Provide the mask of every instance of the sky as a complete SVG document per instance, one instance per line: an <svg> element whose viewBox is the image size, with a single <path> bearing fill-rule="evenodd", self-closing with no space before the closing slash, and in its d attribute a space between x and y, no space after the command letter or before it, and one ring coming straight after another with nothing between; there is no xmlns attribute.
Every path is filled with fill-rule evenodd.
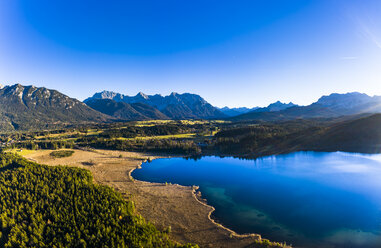
<svg viewBox="0 0 381 248"><path fill-rule="evenodd" d="M378 0L234 0L141 0L137 1L121 0L96 1L92 0L0 0L0 84L8 85L17 83L55 89L69 96L82 100L102 90L109 90L135 96L138 92L167 95L172 92L198 94L215 106L242 107L265 106L278 100L304 105L314 102L321 96L335 92L342 93L357 91L373 95L381 95L381 4Z"/></svg>

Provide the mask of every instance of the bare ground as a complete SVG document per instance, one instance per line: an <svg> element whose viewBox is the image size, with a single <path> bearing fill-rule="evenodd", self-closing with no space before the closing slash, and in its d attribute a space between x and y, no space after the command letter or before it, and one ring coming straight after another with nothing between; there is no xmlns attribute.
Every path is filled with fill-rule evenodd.
<svg viewBox="0 0 381 248"><path fill-rule="evenodd" d="M158 158L147 154L128 152L101 150L94 150L90 151L76 150L72 156L64 158L54 158L49 155L52 150L40 150L23 156L29 159L43 164L52 165L63 165L74 166L87 169L91 171L96 182L102 184L110 186L121 192L124 197L134 201L138 213L151 222L161 231L170 226L171 230L170 235L172 239L181 243L195 243L202 247L256 247L255 240L261 239L260 235L253 234L249 235L238 235L232 231L214 222L210 217L213 207L206 205L202 200L197 198L193 188L177 185L168 185L134 180L130 177L130 173L135 169L140 166L142 162L149 158L152 159Z"/></svg>

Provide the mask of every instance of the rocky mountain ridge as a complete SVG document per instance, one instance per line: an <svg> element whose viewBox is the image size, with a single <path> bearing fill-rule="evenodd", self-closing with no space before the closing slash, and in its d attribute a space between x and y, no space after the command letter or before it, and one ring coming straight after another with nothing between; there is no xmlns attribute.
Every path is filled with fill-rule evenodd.
<svg viewBox="0 0 381 248"><path fill-rule="evenodd" d="M129 104L138 103L148 105L155 108L170 119L201 119L224 118L226 115L206 101L199 95L188 93L179 94L174 92L167 96L162 96L158 94L154 95L147 95L141 92L134 96L129 96L109 91L101 91L103 92L96 93L91 97L87 99L83 102L88 103L92 100L97 99L108 99L117 102L121 102Z"/></svg>
<svg viewBox="0 0 381 248"><path fill-rule="evenodd" d="M102 122L111 120L112 118L101 113L89 107L81 101L69 97L55 90L48 89L43 87L25 86L18 84L6 86L0 89L0 114L1 118L0 125L0 130L16 130L37 129L46 128L67 123L75 123Z"/></svg>

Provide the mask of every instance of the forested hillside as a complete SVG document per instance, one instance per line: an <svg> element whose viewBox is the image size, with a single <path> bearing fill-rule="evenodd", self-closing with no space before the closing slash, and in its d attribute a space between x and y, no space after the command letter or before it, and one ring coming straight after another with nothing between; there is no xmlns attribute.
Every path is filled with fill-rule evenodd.
<svg viewBox="0 0 381 248"><path fill-rule="evenodd" d="M86 104L92 108L102 113L112 116L121 120L138 120L161 119L170 119L162 113L157 109L149 105L142 103L131 103L131 104L123 102L118 102L111 99L99 99L93 98L95 99L90 99L86 101Z"/></svg>
<svg viewBox="0 0 381 248"><path fill-rule="evenodd" d="M190 245L182 246L169 240L167 234L160 232L151 224L145 221L141 216L135 215L133 202L124 200L119 193L108 187L93 184L90 172L82 169L67 167L50 167L30 162L16 155L0 153L0 247L147 247L198 247Z"/></svg>
<svg viewBox="0 0 381 248"><path fill-rule="evenodd" d="M373 115L345 121L337 120L333 123L329 122L325 123L311 122L300 120L291 122L269 123L265 123L261 125L246 125L230 128L229 127L216 134L214 138L214 152L218 152L224 155L230 155L242 157L257 157L297 151L325 151L330 152L339 151L369 153L379 153L381 150L381 113Z"/></svg>
<svg viewBox="0 0 381 248"><path fill-rule="evenodd" d="M374 115L353 120L337 123L333 125L321 132L318 132L313 135L306 136L304 140L302 139L299 140L300 144L306 149L328 151L345 151L352 152L375 153L381 152L381 114L376 114Z"/></svg>

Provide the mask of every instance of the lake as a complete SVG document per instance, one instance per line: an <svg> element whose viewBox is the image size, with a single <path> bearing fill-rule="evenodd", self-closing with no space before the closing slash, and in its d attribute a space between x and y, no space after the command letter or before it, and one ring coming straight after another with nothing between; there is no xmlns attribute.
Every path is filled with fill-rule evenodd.
<svg viewBox="0 0 381 248"><path fill-rule="evenodd" d="M381 155L371 155L337 152L328 153L324 152L298 152L289 154L265 157L254 160L245 160L229 157L225 158L215 157L204 157L198 160L179 158L159 159L143 164L141 169L136 170L131 174L135 179L153 182L166 182L189 186L198 185L203 196L209 204L216 208L213 216L217 221L239 233L257 233L273 241L284 241L296 247L381 247Z"/></svg>

